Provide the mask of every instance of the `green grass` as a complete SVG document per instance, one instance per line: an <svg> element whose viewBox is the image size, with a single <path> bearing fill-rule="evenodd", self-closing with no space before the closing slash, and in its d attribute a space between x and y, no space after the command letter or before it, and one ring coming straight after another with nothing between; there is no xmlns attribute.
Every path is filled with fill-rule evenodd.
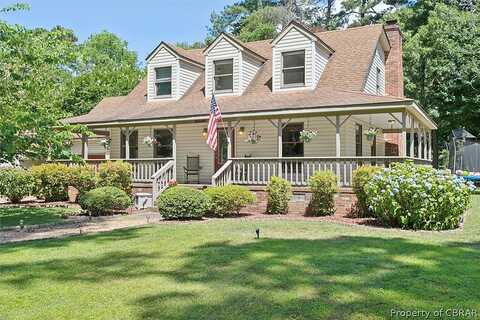
<svg viewBox="0 0 480 320"><path fill-rule="evenodd" d="M72 212L72 209L64 208L0 208L0 228L12 227L20 225L20 221L23 220L23 225L31 225L53 223L57 223L63 221L64 217Z"/></svg>
<svg viewBox="0 0 480 320"><path fill-rule="evenodd" d="M87 236L0 246L0 319L257 319L390 319L390 310L435 310L453 308L475 309L480 313L480 196L475 196L473 209L467 217L465 229L447 232L415 232L343 225L310 221L228 219L214 222L155 226ZM261 239L254 239L256 227L261 228Z"/></svg>

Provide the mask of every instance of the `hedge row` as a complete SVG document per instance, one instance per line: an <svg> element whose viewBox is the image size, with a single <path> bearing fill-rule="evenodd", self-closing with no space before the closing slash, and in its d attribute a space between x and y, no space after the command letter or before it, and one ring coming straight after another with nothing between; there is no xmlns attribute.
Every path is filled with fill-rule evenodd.
<svg viewBox="0 0 480 320"><path fill-rule="evenodd" d="M18 168L0 169L0 195L6 197L13 203L17 203L30 194L48 202L57 201L65 201L68 197L68 187L72 186L78 189L81 195L97 187L112 186L120 188L130 195L132 189L131 172L131 165L125 162L118 161L114 162L108 162L101 164L97 173L90 167L81 165L70 167L63 164L52 163L35 166L28 170Z"/></svg>
<svg viewBox="0 0 480 320"><path fill-rule="evenodd" d="M246 188L242 186L227 185L218 187L210 187L202 191L187 187L179 186L170 187L160 195L157 201L159 212L164 219L191 219L200 218L206 215L221 217L232 215L239 214L241 208L255 201L255 195Z"/></svg>

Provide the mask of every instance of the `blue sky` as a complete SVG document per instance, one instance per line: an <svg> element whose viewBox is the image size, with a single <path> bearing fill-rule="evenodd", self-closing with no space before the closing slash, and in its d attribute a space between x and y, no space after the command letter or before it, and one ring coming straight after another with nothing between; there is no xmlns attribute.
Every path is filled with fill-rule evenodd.
<svg viewBox="0 0 480 320"><path fill-rule="evenodd" d="M72 29L82 42L91 34L106 30L114 33L128 42L129 48L136 51L139 55L139 60L143 61L149 52L154 49L160 41L174 42L203 40L206 34L206 27L209 22L210 13L214 10L219 11L226 5L234 2L234 0L99 0L77 0L73 1L61 0L0 0L0 8L16 2L25 2L31 5L31 11L15 12L1 15L1 19L31 27L42 27L49 28L59 25Z"/></svg>

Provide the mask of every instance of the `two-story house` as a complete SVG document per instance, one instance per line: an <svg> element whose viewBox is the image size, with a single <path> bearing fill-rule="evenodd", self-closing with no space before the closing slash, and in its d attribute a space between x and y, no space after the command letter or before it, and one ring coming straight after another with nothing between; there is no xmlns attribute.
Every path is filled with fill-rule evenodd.
<svg viewBox="0 0 480 320"><path fill-rule="evenodd" d="M347 186L351 184L352 172L357 166L368 163L382 165L410 158L422 163L429 163L432 158L432 130L436 130L436 125L415 101L403 96L402 36L398 26L393 22L334 31L315 32L292 20L274 39L244 43L227 34L222 34L206 48L187 50L162 42L147 56L147 76L127 96L104 98L89 114L67 119L67 123L84 124L94 131L107 132L112 145L106 152L107 158L127 160L134 165L134 180L139 183L153 183L155 192L161 192L168 179L175 178L181 183L265 185L273 175L285 177L297 186L306 185L309 177L315 170L333 170L336 174L340 185ZM210 149L206 142L207 125L213 93L222 114L217 151ZM93 164L99 160L89 160L89 139L83 138L83 157ZM185 173L199 173L193 178Z"/></svg>

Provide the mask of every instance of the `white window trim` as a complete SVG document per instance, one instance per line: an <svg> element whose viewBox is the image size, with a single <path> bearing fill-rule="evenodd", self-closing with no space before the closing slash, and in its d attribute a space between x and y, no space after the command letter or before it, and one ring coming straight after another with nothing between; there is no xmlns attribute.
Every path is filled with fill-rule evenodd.
<svg viewBox="0 0 480 320"><path fill-rule="evenodd" d="M169 65L165 66L155 66L153 72L154 70L155 80L154 84L155 92L155 98L170 98L174 95L172 95L173 87L173 75L172 77L173 71L173 66ZM158 91L157 84L160 83L168 83L166 82L170 82L171 86L171 93L168 95L158 95ZM170 77L168 78L162 78L158 79L157 76L157 69L161 69L164 68L170 68Z"/></svg>
<svg viewBox="0 0 480 320"><path fill-rule="evenodd" d="M286 51L280 52L281 74L281 84L280 88L283 89L299 88L303 88L306 87L306 65L305 61L306 55L306 50L304 49L300 49L302 50L298 50ZM292 67L284 68L284 63L283 58L285 54L291 54L300 53L303 52L304 56L304 63L303 67ZM284 81L284 71L287 70L294 70L297 69L303 69L304 71L304 76L303 83L299 83L285 84Z"/></svg>
<svg viewBox="0 0 480 320"><path fill-rule="evenodd" d="M212 61L213 65L213 79L212 83L213 89L213 93L221 94L226 93L232 93L234 92L233 73L234 63L234 59L232 58L230 59L222 59L214 60ZM218 90L216 88L216 81L215 81L217 77L232 77L232 89ZM216 75L216 63L227 62L231 62L232 66L232 73L230 74L226 74Z"/></svg>

